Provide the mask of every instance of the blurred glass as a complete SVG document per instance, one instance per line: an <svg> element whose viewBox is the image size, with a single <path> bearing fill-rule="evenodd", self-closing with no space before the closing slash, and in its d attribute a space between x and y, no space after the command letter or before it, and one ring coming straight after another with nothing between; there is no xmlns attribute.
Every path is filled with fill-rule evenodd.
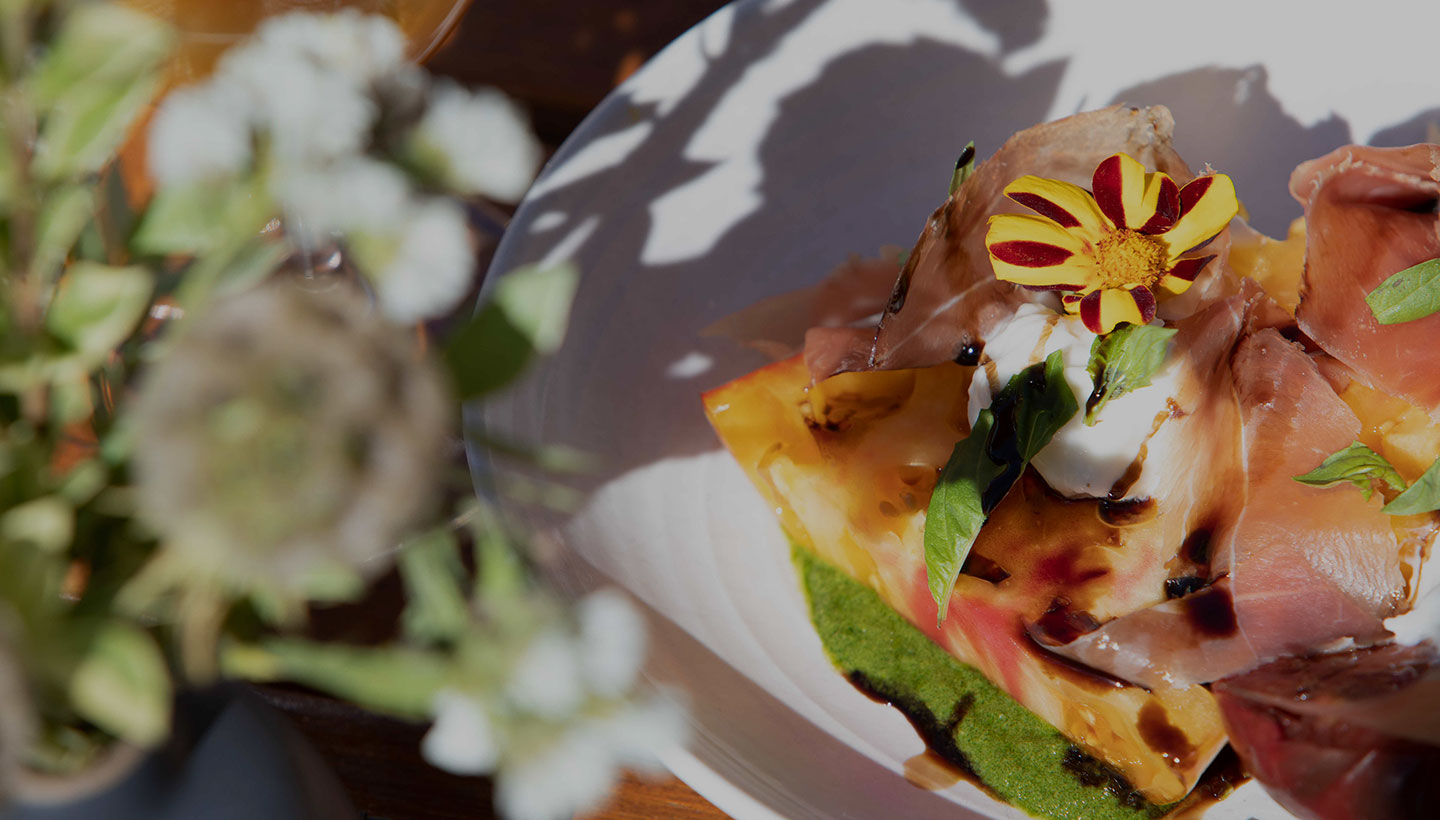
<svg viewBox="0 0 1440 820"><path fill-rule="evenodd" d="M171 69L171 83L184 83L207 75L223 52L250 33L264 18L291 11L331 11L352 7L370 13L382 14L396 20L406 35L410 59L423 60L438 49L463 14L470 0L124 0L125 4L144 10L173 24L181 31L181 44Z"/></svg>

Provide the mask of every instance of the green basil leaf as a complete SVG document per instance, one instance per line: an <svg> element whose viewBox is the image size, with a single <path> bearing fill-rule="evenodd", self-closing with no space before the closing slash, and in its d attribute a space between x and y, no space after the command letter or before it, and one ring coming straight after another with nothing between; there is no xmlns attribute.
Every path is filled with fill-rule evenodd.
<svg viewBox="0 0 1440 820"><path fill-rule="evenodd" d="M1382 508L1383 512L1394 515L1409 515L1433 511L1440 508L1440 460L1436 460L1411 486Z"/></svg>
<svg viewBox="0 0 1440 820"><path fill-rule="evenodd" d="M1065 379L1063 356L1057 350L1044 361L1015 375L987 409L980 412L969 436L957 444L939 477L927 511L924 538L928 584L938 607L937 622L944 623L952 588L989 513L1001 502L1030 461L1078 411L1078 404Z"/></svg>
<svg viewBox="0 0 1440 820"><path fill-rule="evenodd" d="M1440 311L1440 257L1422 262L1390 276L1366 296L1366 301L1379 324L1396 324L1423 318Z"/></svg>
<svg viewBox="0 0 1440 820"><path fill-rule="evenodd" d="M930 501L923 535L928 581L932 597L938 605L937 623L942 623L947 613L951 591L968 554L988 514L983 505L983 497L987 488L1005 472L1005 466L990 459L987 450L988 440L994 424L994 414L987 409L980 412L969 436L956 445L938 480Z"/></svg>
<svg viewBox="0 0 1440 820"><path fill-rule="evenodd" d="M975 145L972 139L965 147L957 160L955 168L950 181L948 193L952 196L975 171Z"/></svg>
<svg viewBox="0 0 1440 820"><path fill-rule="evenodd" d="M995 410L1000 430L1005 428L1002 408L1013 407L1013 428L1019 464L1021 470L1078 411L1078 403L1064 376L1064 360L1059 350L1049 355L1043 365L1035 364L1013 377L992 405Z"/></svg>
<svg viewBox="0 0 1440 820"><path fill-rule="evenodd" d="M483 395L507 384L520 374L533 357L554 352L563 341L571 300L578 284L577 272L572 265L564 264L548 268L529 266L512 271L497 282L492 296L471 321L459 330L446 346L446 358L458 396L463 400Z"/></svg>
<svg viewBox="0 0 1440 820"><path fill-rule="evenodd" d="M1368 501L1373 492L1372 482L1381 481L1394 490L1399 491L1406 489L1405 481L1387 460L1357 440L1345 448L1330 455L1315 469L1305 474L1293 477L1296 482L1318 487L1328 487L1343 482L1350 482L1360 488Z"/></svg>
<svg viewBox="0 0 1440 820"><path fill-rule="evenodd" d="M1094 381L1094 389L1087 400L1085 422L1086 426L1092 426L1097 422L1100 411L1108 401L1150 384L1151 377L1164 364L1170 339L1176 335L1177 330L1153 325L1136 325L1127 323L1121 325L1110 333L1096 338L1092 344L1087 370Z"/></svg>

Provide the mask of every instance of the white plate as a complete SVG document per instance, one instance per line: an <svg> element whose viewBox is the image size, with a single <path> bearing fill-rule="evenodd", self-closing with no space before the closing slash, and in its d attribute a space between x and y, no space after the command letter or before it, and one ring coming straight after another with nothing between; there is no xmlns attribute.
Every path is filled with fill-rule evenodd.
<svg viewBox="0 0 1440 820"><path fill-rule="evenodd" d="M763 298L815 282L851 253L869 254L886 244L909 245L943 195L957 151L972 138L985 157L1009 134L1033 123L1116 101L1169 104L1176 116L1178 148L1193 167L1210 163L1233 176L1257 225L1277 234L1299 210L1284 186L1294 164L1350 141L1400 144L1422 140L1440 105L1432 62L1439 12L1400 2L1298 4L1229 0L1180 6L1143 2L1069 3L920 0L756 0L727 7L672 44L608 98L563 146L523 204L491 267L497 273L535 261L572 259L584 273L566 345L517 387L484 409L483 423L522 439L567 444L598 454L606 471L576 483L587 498L578 516L543 522L569 555L578 583L593 583L592 566L650 605L656 634L651 675L689 689L697 739L669 761L676 774L730 815L741 818L1023 818L964 783L937 794L912 787L900 775L904 761L924 748L900 713L867 700L831 669L808 622L784 540L760 498L723 451L703 418L698 394L765 363L727 340L699 337L699 329ZM1210 817L1286 817L1255 787L1248 800L1228 799ZM512 470L476 454L479 469Z"/></svg>

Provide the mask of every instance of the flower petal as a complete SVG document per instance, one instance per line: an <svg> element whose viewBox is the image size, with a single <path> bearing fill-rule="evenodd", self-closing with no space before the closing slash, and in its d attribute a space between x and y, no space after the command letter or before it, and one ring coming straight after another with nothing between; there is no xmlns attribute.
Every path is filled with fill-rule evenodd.
<svg viewBox="0 0 1440 820"><path fill-rule="evenodd" d="M1109 333L1118 324L1124 322L1143 324L1147 322L1144 306L1148 305L1149 315L1153 319L1155 307L1153 294L1146 288L1139 286L1132 289L1105 289L1092 292L1081 299L1079 311L1083 322L1088 329L1097 334Z"/></svg>
<svg viewBox="0 0 1440 820"><path fill-rule="evenodd" d="M1144 166L1127 154L1119 153L1107 158L1097 167L1092 178L1092 185L1096 202L1101 211L1118 228L1137 228L1148 221L1154 210L1146 212L1144 207L1146 198L1147 176Z"/></svg>
<svg viewBox="0 0 1440 820"><path fill-rule="evenodd" d="M1005 214L991 217L986 242L997 278L1028 286L1063 286L1071 288L1083 287L1094 274L1094 263L1086 243L1050 219L1038 216Z"/></svg>
<svg viewBox="0 0 1440 820"><path fill-rule="evenodd" d="M1179 192L1181 216L1169 230L1161 235L1168 245L1173 259L1212 238L1227 226L1230 221L1238 212L1239 206L1233 183L1226 174L1214 174L1193 179Z"/></svg>
<svg viewBox="0 0 1440 820"><path fill-rule="evenodd" d="M1208 256L1182 259L1177 261L1158 283L1162 289L1168 293L1177 295L1186 291L1211 260L1217 257L1213 254Z"/></svg>
<svg viewBox="0 0 1440 820"><path fill-rule="evenodd" d="M1140 314L1140 321L1135 324L1148 324L1156 316L1157 304L1156 297L1150 289L1142 284L1126 289Z"/></svg>
<svg viewBox="0 0 1440 820"><path fill-rule="evenodd" d="M1080 186L1058 180L1048 179L1032 175L1026 175L1008 184L1003 191L1009 198L1068 229L1076 229L1092 241L1098 241L1101 235L1112 227L1109 220L1102 214L1093 197Z"/></svg>
<svg viewBox="0 0 1440 820"><path fill-rule="evenodd" d="M1141 233L1153 235L1163 233L1171 228L1181 215L1179 188L1169 176L1161 172L1157 172L1148 176L1144 208L1148 212L1152 214L1149 218L1139 229Z"/></svg>

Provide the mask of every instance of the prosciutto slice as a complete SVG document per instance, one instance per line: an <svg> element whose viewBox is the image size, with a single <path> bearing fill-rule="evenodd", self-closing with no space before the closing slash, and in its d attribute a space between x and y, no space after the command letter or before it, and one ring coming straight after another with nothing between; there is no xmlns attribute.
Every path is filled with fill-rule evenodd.
<svg viewBox="0 0 1440 820"><path fill-rule="evenodd" d="M1324 489L1306 486L1292 480L1356 438L1361 422L1337 396L1308 356L1270 327L1253 332L1239 344L1231 364L1243 423L1244 507L1209 536L1207 548L1188 543L1179 558L1202 569L1196 583L1178 585L1179 598L1116 619L1054 651L1121 678L1152 687L1206 682L1240 673L1282 655L1312 651L1343 638L1367 644L1387 637L1381 618L1392 613L1404 590L1395 536L1377 496L1368 501L1350 484Z"/></svg>
<svg viewBox="0 0 1440 820"><path fill-rule="evenodd" d="M1396 325L1379 325L1363 298L1390 275L1440 254L1440 224L1435 207L1440 185L1440 145L1422 144L1403 148L1345 147L1299 166L1291 177L1291 192L1305 207L1308 229L1305 269L1297 318L1302 329L1328 353L1344 363L1375 388L1404 398L1436 415L1440 406L1440 314Z"/></svg>
<svg viewBox="0 0 1440 820"><path fill-rule="evenodd" d="M1434 817L1440 802L1440 711L1434 706L1440 698L1440 656L1431 644L1416 646L1393 645L1315 657L1281 659L1239 677L1218 681L1213 688L1221 708L1230 740L1248 769L1278 801L1297 816L1309 820L1420 820Z"/></svg>
<svg viewBox="0 0 1440 820"><path fill-rule="evenodd" d="M1032 174L1088 186L1096 166L1111 154L1124 150L1151 169L1164 171L1182 185L1194 176L1171 146L1174 120L1165 107L1140 108L1116 106L1031 127L1014 135L932 214L896 282L877 328L824 328L807 334L805 359L816 381L843 371L923 367L954 360L969 347L979 347L988 331L1022 302L1054 298L995 279L984 243L988 218L993 214L1024 211L1005 197L1002 188L1021 175ZM1228 241L1224 236L1212 243L1218 253ZM1201 293L1188 300L1199 304Z"/></svg>

